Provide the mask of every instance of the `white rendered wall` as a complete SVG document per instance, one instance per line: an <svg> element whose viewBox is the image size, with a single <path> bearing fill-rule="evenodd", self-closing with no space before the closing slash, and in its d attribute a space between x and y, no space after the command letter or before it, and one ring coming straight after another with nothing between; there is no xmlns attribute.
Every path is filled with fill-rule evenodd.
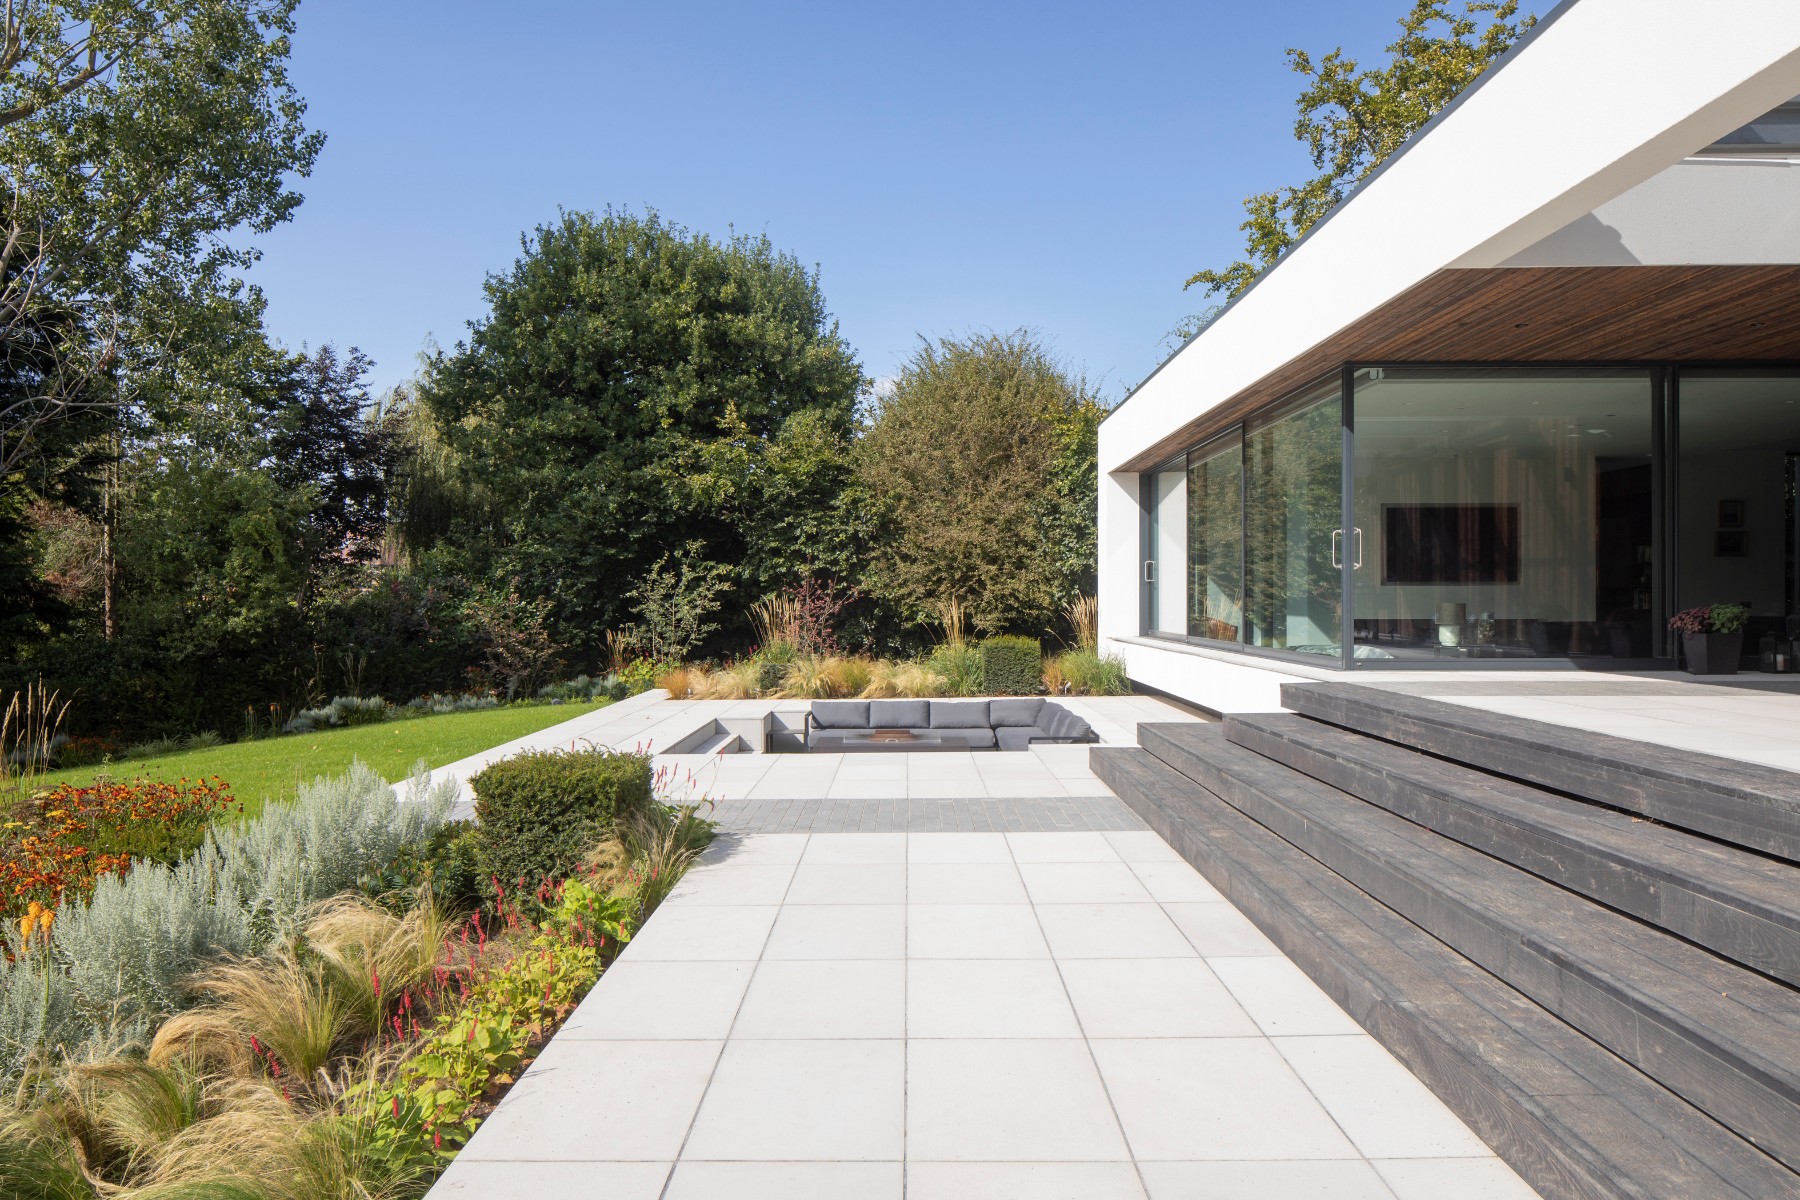
<svg viewBox="0 0 1800 1200"><path fill-rule="evenodd" d="M1665 170L1508 259L1503 265L1511 267L1800 263L1800 162L1726 157L1690 158Z"/></svg>
<svg viewBox="0 0 1800 1200"><path fill-rule="evenodd" d="M1179 428L1443 268L1495 267L1800 92L1800 3L1784 0L1583 0L1568 7L1476 90L1413 143L1115 411L1100 427L1100 470L1113 471Z"/></svg>
<svg viewBox="0 0 1800 1200"><path fill-rule="evenodd" d="M1140 476L1136 473L1101 474L1099 478L1098 519L1099 534L1097 576L1101 639L1131 637L1139 633L1141 589L1140 524L1142 510L1139 500Z"/></svg>
<svg viewBox="0 0 1800 1200"><path fill-rule="evenodd" d="M1308 681L1312 677L1283 673L1278 664L1244 655L1226 654L1210 656L1186 648L1162 647L1135 639L1104 642L1104 649L1125 659L1130 678L1139 684L1165 692L1220 714L1282 711L1279 690L1283 683Z"/></svg>

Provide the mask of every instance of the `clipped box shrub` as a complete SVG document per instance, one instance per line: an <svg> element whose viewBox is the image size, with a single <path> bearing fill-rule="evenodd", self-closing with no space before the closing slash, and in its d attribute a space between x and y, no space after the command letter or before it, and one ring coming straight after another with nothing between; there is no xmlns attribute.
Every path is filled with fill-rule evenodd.
<svg viewBox="0 0 1800 1200"><path fill-rule="evenodd" d="M1041 678L1043 670L1042 651L1036 639L1011 635L986 638L979 645L982 692L996 695L1035 695L1042 690Z"/></svg>
<svg viewBox="0 0 1800 1200"><path fill-rule="evenodd" d="M618 821L647 810L652 802L652 772L649 756L601 749L527 752L490 765L469 781L475 793L479 858L484 875L499 879L509 891L521 884L529 891L542 881L571 875L594 847L610 835Z"/></svg>

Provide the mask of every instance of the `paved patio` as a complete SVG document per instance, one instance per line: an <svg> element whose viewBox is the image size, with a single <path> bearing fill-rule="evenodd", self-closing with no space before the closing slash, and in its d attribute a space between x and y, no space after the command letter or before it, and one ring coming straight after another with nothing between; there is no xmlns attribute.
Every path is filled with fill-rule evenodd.
<svg viewBox="0 0 1800 1200"><path fill-rule="evenodd" d="M1534 1194L1469 1130L1151 832L746 835L724 838L633 942L432 1193L532 1200L940 1198L1333 1198L1337 1200L1515 1200Z"/></svg>
<svg viewBox="0 0 1800 1200"><path fill-rule="evenodd" d="M728 830L635 939L431 1193L509 1200L846 1200L1114 1200L1292 1200L1523 1200L1534 1195L1488 1148L1086 770L1084 747L1042 747L1032 754L723 756L703 789L723 797L717 812ZM674 740L714 714L658 698L591 713L589 740L621 744ZM1082 703L1105 739L1129 744L1139 720L1192 719L1151 699ZM710 763L659 759L681 774Z"/></svg>

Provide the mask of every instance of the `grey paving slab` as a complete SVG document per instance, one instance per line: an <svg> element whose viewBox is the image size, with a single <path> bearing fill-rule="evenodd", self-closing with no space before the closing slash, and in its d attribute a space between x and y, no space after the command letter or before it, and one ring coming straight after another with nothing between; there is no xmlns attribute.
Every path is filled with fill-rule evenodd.
<svg viewBox="0 0 1800 1200"><path fill-rule="evenodd" d="M1183 1200L1188 1197L1525 1198L1533 1194L1428 1091L1214 892L1199 892L1161 840L1145 830L730 833L721 838L578 1008L432 1193L509 1200L761 1200L1042 1200Z"/></svg>

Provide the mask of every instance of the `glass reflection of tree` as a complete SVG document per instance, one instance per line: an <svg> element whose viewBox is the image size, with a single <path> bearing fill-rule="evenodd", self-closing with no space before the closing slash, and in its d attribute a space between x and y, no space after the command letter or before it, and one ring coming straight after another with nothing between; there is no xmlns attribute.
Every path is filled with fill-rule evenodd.
<svg viewBox="0 0 1800 1200"><path fill-rule="evenodd" d="M1332 562L1333 532L1340 527L1342 443L1339 401L1334 399L1294 414L1245 437L1246 500L1245 604L1251 628L1250 643L1268 648L1295 645L1289 618L1304 614L1319 631L1305 635L1301 642L1337 646L1341 633L1341 576Z"/></svg>
<svg viewBox="0 0 1800 1200"><path fill-rule="evenodd" d="M1193 462L1188 476L1190 580L1189 635L1218 640L1237 641L1240 636L1242 581L1242 449L1236 445Z"/></svg>

